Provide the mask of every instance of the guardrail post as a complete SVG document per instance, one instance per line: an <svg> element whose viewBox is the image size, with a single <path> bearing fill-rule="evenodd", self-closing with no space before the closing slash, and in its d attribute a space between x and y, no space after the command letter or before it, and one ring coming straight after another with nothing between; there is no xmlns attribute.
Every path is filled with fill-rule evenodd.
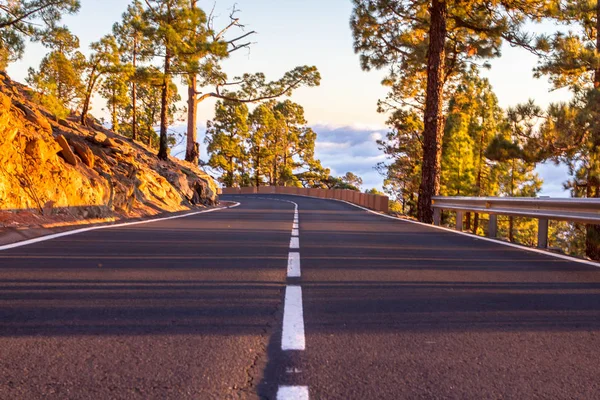
<svg viewBox="0 0 600 400"><path fill-rule="evenodd" d="M495 214L489 214L488 231L488 237L492 238L496 238L497 236L497 215Z"/></svg>
<svg viewBox="0 0 600 400"><path fill-rule="evenodd" d="M544 219L540 218L539 220L538 218L538 243L537 247L542 249L546 249L548 246L548 229L549 223L548 219Z"/></svg>
<svg viewBox="0 0 600 400"><path fill-rule="evenodd" d="M441 225L441 211L443 211L439 208L434 208L434 225L439 226Z"/></svg>
<svg viewBox="0 0 600 400"><path fill-rule="evenodd" d="M461 231L463 231L463 227L464 213L463 211L457 211L456 214L456 230Z"/></svg>

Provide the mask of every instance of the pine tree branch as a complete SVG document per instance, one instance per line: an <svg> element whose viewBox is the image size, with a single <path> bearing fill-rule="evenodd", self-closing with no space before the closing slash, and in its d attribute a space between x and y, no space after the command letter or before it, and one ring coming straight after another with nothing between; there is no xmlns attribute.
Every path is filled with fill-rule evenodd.
<svg viewBox="0 0 600 400"><path fill-rule="evenodd" d="M150 0L144 0L146 4L150 10L154 15L158 15L157 14L156 10L152 6L149 1Z"/></svg>
<svg viewBox="0 0 600 400"><path fill-rule="evenodd" d="M251 31L247 33L238 37L227 42L228 44L235 45L235 42L240 40L251 35L256 33L256 31Z"/></svg>
<svg viewBox="0 0 600 400"><path fill-rule="evenodd" d="M34 14L46 8L57 5L60 5L61 1L62 0L57 0L52 2L44 4L37 8L29 11L22 15L10 21L5 22L0 24L0 29L23 22L28 22L26 21L22 21Z"/></svg>
<svg viewBox="0 0 600 400"><path fill-rule="evenodd" d="M231 28L235 26L238 26L239 20L239 18L236 18L232 20L229 25L228 25L220 31L217 35L213 35L213 40L215 41L219 41L224 34Z"/></svg>
<svg viewBox="0 0 600 400"><path fill-rule="evenodd" d="M252 43L253 42L248 42L243 44L234 46L234 48L228 51L228 54L230 54L238 50L245 48L249 48Z"/></svg>

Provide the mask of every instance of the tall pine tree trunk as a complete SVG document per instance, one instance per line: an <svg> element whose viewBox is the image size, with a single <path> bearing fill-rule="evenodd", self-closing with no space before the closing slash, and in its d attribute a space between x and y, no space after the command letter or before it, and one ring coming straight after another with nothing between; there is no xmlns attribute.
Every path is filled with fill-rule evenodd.
<svg viewBox="0 0 600 400"><path fill-rule="evenodd" d="M277 158L275 155L272 168L271 186L275 186L277 185Z"/></svg>
<svg viewBox="0 0 600 400"><path fill-rule="evenodd" d="M95 75L96 71L96 67L94 66L90 73L88 84L86 91L81 114L80 123L85 126L87 125L87 117L89 110L92 95L98 76Z"/></svg>
<svg viewBox="0 0 600 400"><path fill-rule="evenodd" d="M440 183L441 157L441 145L444 127L443 108L443 86L445 59L445 44L447 33L447 5L444 0L433 0L430 10L431 18L430 23L427 74L426 103L424 117L423 150L422 178L419 190L418 207L418 220L427 223L433 223L432 197L439 193Z"/></svg>
<svg viewBox="0 0 600 400"><path fill-rule="evenodd" d="M600 144L600 122L597 121L600 119L600 66L597 66L594 72L594 89L596 92L593 98L596 103L594 106L596 123L594 125L591 141L590 158L592 159L598 156ZM600 225L586 225L586 255L594 260L600 260ZM588 197L600 197L600 191L598 187L600 184L600 171L598 171L599 166L592 162L590 166L590 171L588 171L587 183L588 189L587 191ZM600 54L600 0L596 5L596 54ZM593 191L594 187L596 189L594 195Z"/></svg>
<svg viewBox="0 0 600 400"><path fill-rule="evenodd" d="M479 152L478 171L476 180L477 192L477 197L481 197L482 193L482 179L483 161L483 157L484 149L483 151L485 135L483 128L481 132ZM479 213L474 213L473 233L477 233L479 222Z"/></svg>
<svg viewBox="0 0 600 400"><path fill-rule="evenodd" d="M118 132L119 129L119 125L117 111L118 113L116 102L116 91L113 86L113 97L111 114L111 118L112 128L113 132Z"/></svg>
<svg viewBox="0 0 600 400"><path fill-rule="evenodd" d="M85 126L87 126L87 117L89 110L90 99L90 95L86 94L85 98L83 103L81 116L80 119L80 123Z"/></svg>
<svg viewBox="0 0 600 400"><path fill-rule="evenodd" d="M515 195L515 175L516 163L516 159L512 159L511 169L510 192L510 197L514 197ZM509 241L512 242L514 241L514 218L513 216L509 216Z"/></svg>
<svg viewBox="0 0 600 400"><path fill-rule="evenodd" d="M586 255L593 260L600 261L600 225L586 225ZM600 189L596 186L595 195L590 196L593 197L600 198ZM591 195L592 190L589 190Z"/></svg>
<svg viewBox="0 0 600 400"><path fill-rule="evenodd" d="M138 136L137 127L137 104L136 106L137 98L137 90L136 83L132 81L132 140L137 140Z"/></svg>
<svg viewBox="0 0 600 400"><path fill-rule="evenodd" d="M187 134L186 153L185 160L194 164L194 165L198 165L199 159L199 146L197 142L197 95L196 91L197 87L197 77L195 74L191 74L189 78L188 95L188 107L187 130Z"/></svg>
<svg viewBox="0 0 600 400"><path fill-rule="evenodd" d="M137 131L137 87L136 82L134 77L131 82L132 106L132 140L136 141L138 136ZM134 40L134 47L133 52L132 63L134 71L136 70L137 66L137 37Z"/></svg>
<svg viewBox="0 0 600 400"><path fill-rule="evenodd" d="M260 185L260 157L261 156L257 155L256 162L256 169L255 178L255 182L257 189Z"/></svg>
<svg viewBox="0 0 600 400"><path fill-rule="evenodd" d="M161 113L160 138L158 158L164 160L168 160L168 138L167 134L168 122L168 102L169 94L170 72L171 55L167 52L166 56L165 56L163 84L161 96Z"/></svg>
<svg viewBox="0 0 600 400"><path fill-rule="evenodd" d="M287 145L286 143L286 150L284 154L284 158L283 162L284 170L287 174L288 158L288 154L287 147L289 146L289 142ZM281 184L285 187L287 186L288 178L290 177L286 176L286 180Z"/></svg>

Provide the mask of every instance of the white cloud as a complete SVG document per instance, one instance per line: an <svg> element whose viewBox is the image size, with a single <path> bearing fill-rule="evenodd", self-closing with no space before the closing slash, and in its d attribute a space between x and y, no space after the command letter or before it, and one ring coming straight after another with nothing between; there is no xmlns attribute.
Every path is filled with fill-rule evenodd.
<svg viewBox="0 0 600 400"><path fill-rule="evenodd" d="M318 141L315 145L316 149L320 151L327 152L336 152L341 150L350 148L351 144L346 142L346 143L324 142L320 142Z"/></svg>
<svg viewBox="0 0 600 400"><path fill-rule="evenodd" d="M382 127L378 126L346 126L322 125L312 125L317 134L316 157L321 160L323 166L330 168L332 175L342 176L347 172L352 172L359 176L363 179L363 189L375 187L381 189L383 178L373 168L380 162L385 161L385 155L377 148L376 140L383 138Z"/></svg>
<svg viewBox="0 0 600 400"><path fill-rule="evenodd" d="M383 139L383 134L379 132L375 132L370 135L370 139L373 141L375 141Z"/></svg>
<svg viewBox="0 0 600 400"><path fill-rule="evenodd" d="M569 191L565 190L563 186L564 182L568 180L569 176L567 167L563 165L558 165L549 162L540 164L536 167L536 171L543 180L544 182L540 196L561 197L570 197Z"/></svg>

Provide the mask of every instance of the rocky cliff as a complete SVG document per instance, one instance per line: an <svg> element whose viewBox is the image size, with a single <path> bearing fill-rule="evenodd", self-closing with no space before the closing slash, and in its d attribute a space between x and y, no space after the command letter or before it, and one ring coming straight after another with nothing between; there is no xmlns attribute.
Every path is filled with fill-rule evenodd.
<svg viewBox="0 0 600 400"><path fill-rule="evenodd" d="M47 220L72 220L98 218L120 218L149 216L164 212L181 211L197 206L214 205L217 201L217 189L211 177L192 164L177 160L162 161L155 158L155 151L105 129L96 121L90 120L87 127L77 123L76 119L58 120L46 110L33 101L33 92L25 86L12 81L7 75L0 73L0 226L10 226L26 215Z"/></svg>

